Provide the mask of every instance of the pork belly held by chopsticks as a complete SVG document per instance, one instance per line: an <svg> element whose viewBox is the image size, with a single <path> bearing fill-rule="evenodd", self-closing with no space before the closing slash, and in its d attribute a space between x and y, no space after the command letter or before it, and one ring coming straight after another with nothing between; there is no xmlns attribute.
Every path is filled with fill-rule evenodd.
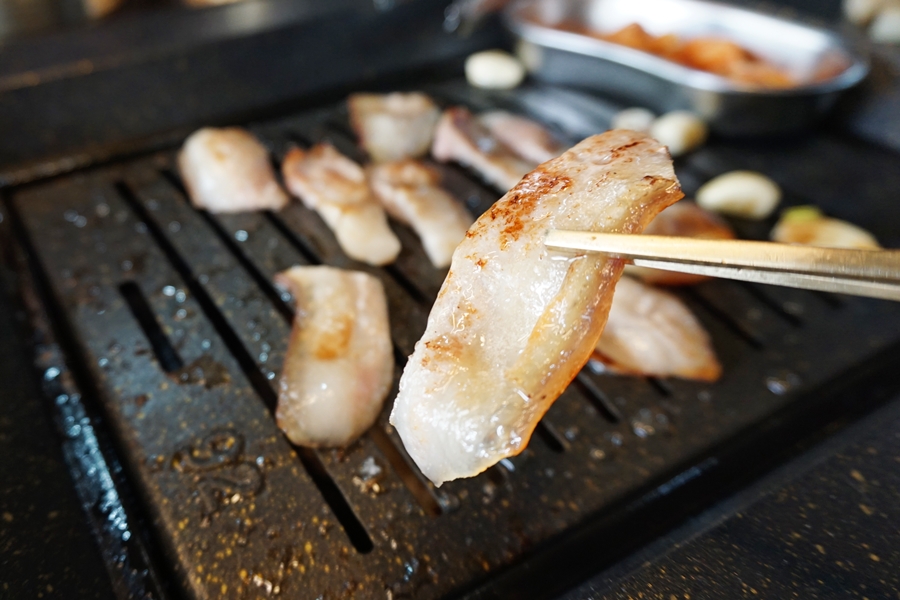
<svg viewBox="0 0 900 600"><path fill-rule="evenodd" d="M448 193L440 187L440 175L433 169L413 160L404 160L369 167L368 173L372 189L390 215L399 221L411 226L421 238L426 253L435 267L442 268L449 265L453 252L474 220L467 210Z"/></svg>
<svg viewBox="0 0 900 600"><path fill-rule="evenodd" d="M708 334L690 311L677 297L624 276L618 281L606 325L596 346L593 359L603 363L612 373L666 377L672 376L691 380L714 381L720 377L722 370Z"/></svg>
<svg viewBox="0 0 900 600"><path fill-rule="evenodd" d="M290 150L285 157L282 166L284 181L290 191L301 199L306 206L318 212L334 233L343 251L351 258L373 265L382 265L392 262L400 252L401 244L389 226L383 208L373 196L362 168L356 163L341 154L331 144L319 144L307 151L297 148Z"/></svg>
<svg viewBox="0 0 900 600"><path fill-rule="evenodd" d="M602 331L612 301L615 283L622 273L623 261L596 254L571 255L549 251L543 244L544 233L550 228L619 233L639 233L659 212L682 196L667 149L645 135L628 131L613 131L590 138L533 171L476 221L454 253L451 268L431 312L425 333L406 365L391 418L408 451L422 471L436 484L477 474L503 458L523 451L541 417L590 357Z"/></svg>
<svg viewBox="0 0 900 600"><path fill-rule="evenodd" d="M259 210L279 210L290 200L276 181L266 148L249 132L240 128L202 128L187 138L178 156L178 167L192 204L197 207L215 213L228 213Z"/></svg>
<svg viewBox="0 0 900 600"><path fill-rule="evenodd" d="M348 106L351 125L358 137L361 145L375 162L379 162L421 157L428 152L440 112L437 106L426 94L415 93L393 93L384 95L361 93L351 95L348 100Z"/></svg>
<svg viewBox="0 0 900 600"><path fill-rule="evenodd" d="M295 444L312 447L345 446L364 433L376 420L391 385L394 365L389 331L387 306L383 287L377 279L365 273L321 266L313 267L294 267L276 276L276 282L292 294L296 302L296 313L280 382L276 417L278 425Z"/></svg>

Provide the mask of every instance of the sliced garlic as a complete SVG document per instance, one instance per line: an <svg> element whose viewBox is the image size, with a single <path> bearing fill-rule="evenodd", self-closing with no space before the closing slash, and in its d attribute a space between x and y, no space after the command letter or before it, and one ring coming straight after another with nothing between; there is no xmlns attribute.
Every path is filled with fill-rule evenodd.
<svg viewBox="0 0 900 600"><path fill-rule="evenodd" d="M753 219L762 219L771 214L781 198L781 190L776 183L764 175L751 171L733 171L716 177L705 184L699 189L696 195L697 204L705 209L724 214Z"/></svg>
<svg viewBox="0 0 900 600"><path fill-rule="evenodd" d="M861 228L845 221L824 216L818 208L811 206L801 206L785 210L771 233L771 239L775 242L801 244L822 247L866 249L877 249L881 247L873 235Z"/></svg>
<svg viewBox="0 0 900 600"><path fill-rule="evenodd" d="M506 52L499 50L490 50L473 54L468 57L465 64L465 72L468 83L476 87L494 89L510 89L519 85L525 77L525 68L518 59Z"/></svg>
<svg viewBox="0 0 900 600"><path fill-rule="evenodd" d="M661 116L652 123L649 134L654 138L668 147L670 153L673 157L681 155L699 146L706 140L708 133L707 125L698 117L689 111L672 111Z"/></svg>
<svg viewBox="0 0 900 600"><path fill-rule="evenodd" d="M639 107L631 107L623 110L617 113L612 119L610 129L624 129L642 132L649 132L652 125L657 116L648 109Z"/></svg>
<svg viewBox="0 0 900 600"><path fill-rule="evenodd" d="M883 8L875 17L869 29L869 36L874 42L889 43L900 43L900 3L893 3Z"/></svg>

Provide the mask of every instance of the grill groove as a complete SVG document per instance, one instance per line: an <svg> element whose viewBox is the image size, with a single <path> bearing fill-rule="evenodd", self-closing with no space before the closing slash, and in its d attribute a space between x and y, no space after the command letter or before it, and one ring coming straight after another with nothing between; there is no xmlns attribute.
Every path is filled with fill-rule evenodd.
<svg viewBox="0 0 900 600"><path fill-rule="evenodd" d="M135 318L144 332L162 369L168 373L173 373L183 368L184 364L179 354L163 331L139 286L134 281L126 281L119 286L120 291Z"/></svg>

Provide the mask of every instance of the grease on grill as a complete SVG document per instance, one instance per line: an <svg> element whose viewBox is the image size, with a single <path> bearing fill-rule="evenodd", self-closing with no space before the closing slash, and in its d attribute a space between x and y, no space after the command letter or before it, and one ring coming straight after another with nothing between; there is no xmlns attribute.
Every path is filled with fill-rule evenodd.
<svg viewBox="0 0 900 600"><path fill-rule="evenodd" d="M216 386L226 384L230 382L231 378L226 367L207 355L202 355L190 363L172 373L173 378L180 383L203 385L206 389L210 389Z"/></svg>

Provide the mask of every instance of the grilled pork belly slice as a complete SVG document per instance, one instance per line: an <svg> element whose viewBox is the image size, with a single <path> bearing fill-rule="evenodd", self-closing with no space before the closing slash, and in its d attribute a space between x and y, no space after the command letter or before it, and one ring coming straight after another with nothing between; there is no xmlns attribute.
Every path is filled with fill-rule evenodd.
<svg viewBox="0 0 900 600"><path fill-rule="evenodd" d="M489 132L498 141L523 159L537 165L560 155L566 148L542 125L530 119L504 111L492 111L478 115L478 120Z"/></svg>
<svg viewBox="0 0 900 600"><path fill-rule="evenodd" d="M368 173L372 189L390 216L412 227L421 238L425 251L434 267L442 268L449 265L453 252L474 220L467 210L448 193L440 187L440 175L433 169L413 160L404 160L369 167Z"/></svg>
<svg viewBox="0 0 900 600"><path fill-rule="evenodd" d="M521 159L491 135L489 131L464 107L453 107L443 112L435 132L431 152L435 159L442 162L454 161L474 169L489 183L501 190L510 190L534 167L534 163Z"/></svg>
<svg viewBox="0 0 900 600"><path fill-rule="evenodd" d="M306 206L318 212L334 233L341 247L349 257L373 265L382 265L392 262L399 253L401 247L398 239L388 225L386 216L382 207L372 194L363 170L359 165L341 154L330 144L319 144L307 151L297 148L290 150L284 158L282 170L285 183L290 191L301 199Z"/></svg>
<svg viewBox="0 0 900 600"><path fill-rule="evenodd" d="M717 215L700 207L694 202L683 200L669 207L659 214L644 230L644 234L651 235L686 237L705 239L735 239L736 235L730 226ZM640 278L644 282L659 285L691 285L706 280L707 276L627 265L624 273Z"/></svg>
<svg viewBox="0 0 900 600"><path fill-rule="evenodd" d="M428 152L440 112L430 97L421 93L392 93L387 95L359 93L349 96L348 103L351 125L358 137L361 145L369 154L374 161L379 162L421 157Z"/></svg>
<svg viewBox="0 0 900 600"><path fill-rule="evenodd" d="M616 373L664 377L672 376L686 379L714 381L721 376L721 368L707 332L683 303L670 293L657 289L624 276L617 284L607 322L595 349L594 358Z"/></svg>
<svg viewBox="0 0 900 600"><path fill-rule="evenodd" d="M276 180L266 148L249 132L240 128L202 128L187 138L178 156L178 167L193 206L215 213L228 213L259 210L278 210L285 206L289 199Z"/></svg>
<svg viewBox="0 0 900 600"><path fill-rule="evenodd" d="M278 425L295 444L312 447L345 446L364 433L376 420L392 382L393 360L385 295L382 285L376 278L365 273L321 266L311 267L294 267L277 275L276 282L292 294L296 302L296 312L284 366L279 384L279 396L276 417Z"/></svg>
<svg viewBox="0 0 900 600"><path fill-rule="evenodd" d="M618 233L639 233L661 210L682 196L667 149L643 134L618 130L591 137L533 171L476 221L454 253L451 267L429 317L426 330L405 367L391 419L413 460L435 484L479 473L503 458L523 451L543 414L591 356L606 319L624 261L597 254L568 254L548 251L543 242L545 232L551 228Z"/></svg>

